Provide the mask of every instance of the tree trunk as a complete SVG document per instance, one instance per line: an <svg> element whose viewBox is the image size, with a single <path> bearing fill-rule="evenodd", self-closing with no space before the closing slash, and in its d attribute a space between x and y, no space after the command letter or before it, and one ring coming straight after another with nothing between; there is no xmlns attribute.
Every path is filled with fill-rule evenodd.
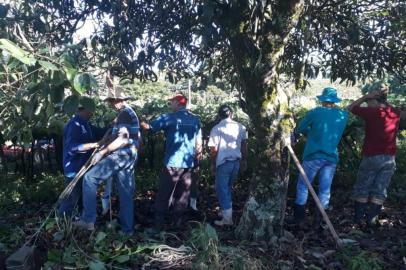
<svg viewBox="0 0 406 270"><path fill-rule="evenodd" d="M266 82L266 78L254 78L257 80L243 80L246 82L261 82L256 85L245 84L245 89L250 89L255 86L257 91L247 91L246 96L248 107L248 112L255 130L255 136L257 140L257 166L251 180L250 196L244 207L243 214L237 227L236 233L239 238L257 241L258 240L269 240L275 235L279 236L283 230L283 224L286 202L286 198L287 186L289 178L289 155L285 147L285 140L290 138L290 133L293 127L293 123L291 115L289 111L289 103L290 93L286 92L282 89L278 87L278 76L274 73L270 82Z"/></svg>
<svg viewBox="0 0 406 270"><path fill-rule="evenodd" d="M289 106L290 93L285 89L278 87L279 79L279 67L288 41L304 9L304 0L285 0L277 1L272 6L272 14L279 17L261 28L263 39L258 39L255 31L246 33L247 27L253 23L252 15L256 9L248 1L236 1L231 7L222 9L223 15L219 22L228 38L233 60L233 64L239 77L239 83L246 99L247 110L254 129L257 146L257 151L253 158L257 158L257 166L251 180L251 185L249 198L244 207L243 214L236 229L236 234L240 239L269 241L275 235L280 235L283 231L283 225L286 201L286 195L289 176L289 155L285 146L286 140L290 140L290 134L293 127L293 121ZM257 21L263 19L259 17Z"/></svg>

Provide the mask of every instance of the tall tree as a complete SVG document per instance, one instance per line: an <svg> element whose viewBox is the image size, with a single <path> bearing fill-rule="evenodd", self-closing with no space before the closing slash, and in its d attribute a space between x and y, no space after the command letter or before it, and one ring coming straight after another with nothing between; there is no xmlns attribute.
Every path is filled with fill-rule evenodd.
<svg viewBox="0 0 406 270"><path fill-rule="evenodd" d="M118 75L142 79L155 79L154 66L166 71L169 81L193 74L199 75L201 69L210 70L213 75L233 79L241 90L258 142L258 165L252 178L251 192L236 232L240 237L248 239L269 239L273 234L281 232L283 222L286 188L289 175L289 157L285 150L285 138L289 137L293 124L289 106L290 93L278 84L282 75L295 80L297 87L303 87L305 78L317 76L319 72L336 79L353 82L375 75L381 77L388 73L405 74L406 4L401 0L337 0L333 1L299 0L125 0L118 1L98 0L79 1L67 0L63 1L27 0L14 9L14 18L24 21L24 30L32 29L31 34L46 32L47 41L55 45L72 40L72 36L80 25L87 19L94 19L97 28L90 38L94 60Z"/></svg>

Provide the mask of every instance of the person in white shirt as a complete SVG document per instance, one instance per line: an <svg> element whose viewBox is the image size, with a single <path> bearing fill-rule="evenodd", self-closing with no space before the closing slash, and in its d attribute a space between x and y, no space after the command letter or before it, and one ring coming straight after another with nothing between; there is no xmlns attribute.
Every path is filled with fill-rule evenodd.
<svg viewBox="0 0 406 270"><path fill-rule="evenodd" d="M247 132L246 127L232 119L233 112L230 106L226 105L221 105L218 112L221 121L211 130L208 145L210 149L211 157L211 171L216 179L216 193L220 204L222 220L215 221L215 225L222 226L233 226L232 215L232 186L238 175L239 170L245 171L247 164Z"/></svg>

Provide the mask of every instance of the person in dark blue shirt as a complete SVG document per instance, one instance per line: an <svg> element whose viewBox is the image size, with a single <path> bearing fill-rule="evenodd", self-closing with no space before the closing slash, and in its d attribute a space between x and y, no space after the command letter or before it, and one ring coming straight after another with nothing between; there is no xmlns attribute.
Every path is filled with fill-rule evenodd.
<svg viewBox="0 0 406 270"><path fill-rule="evenodd" d="M93 112L90 108L79 107L77 113L69 121L64 128L63 139L63 159L64 181L65 187L74 179L76 175L89 158L91 154L90 150L96 148L98 145L96 141L100 135L100 129L97 128L91 125L89 121L92 116ZM58 211L59 215L71 215L73 210L79 199L81 194L81 190L80 185L76 185L69 197L60 203Z"/></svg>
<svg viewBox="0 0 406 270"><path fill-rule="evenodd" d="M138 117L132 108L125 102L130 98L125 95L121 87L117 86L112 89L109 95L105 100L119 113L114 122L111 133L101 150L94 155L91 162L94 166L85 174L82 187L83 199L83 212L80 220L74 223L74 226L80 227L89 230L94 230L94 224L96 220L96 195L98 186L111 177L113 178L117 187L119 195L120 205L119 219L122 233L129 235L133 234L134 226L134 207L133 196L135 189L134 168L137 160L140 137Z"/></svg>
<svg viewBox="0 0 406 270"><path fill-rule="evenodd" d="M166 147L164 159L164 168L160 178L160 182L157 194L155 200L155 215L154 226L147 231L153 234L159 233L162 228L164 217L170 206L173 206L173 215L176 226L181 225L183 214L188 205L192 178L192 173L196 160L201 160L201 126L200 119L186 109L187 99L182 95L177 95L169 100L173 113L163 114L148 124L144 122L140 124L142 128L154 132L163 131L166 139Z"/></svg>

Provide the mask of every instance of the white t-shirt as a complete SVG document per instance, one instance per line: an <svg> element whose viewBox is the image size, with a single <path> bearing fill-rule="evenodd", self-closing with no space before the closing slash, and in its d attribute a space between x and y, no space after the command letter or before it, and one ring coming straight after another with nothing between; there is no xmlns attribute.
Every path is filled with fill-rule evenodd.
<svg viewBox="0 0 406 270"><path fill-rule="evenodd" d="M230 118L226 118L221 121L211 130L208 145L210 147L215 147L217 151L216 166L219 166L228 160L236 160L241 158L241 142L248 138L246 127Z"/></svg>

